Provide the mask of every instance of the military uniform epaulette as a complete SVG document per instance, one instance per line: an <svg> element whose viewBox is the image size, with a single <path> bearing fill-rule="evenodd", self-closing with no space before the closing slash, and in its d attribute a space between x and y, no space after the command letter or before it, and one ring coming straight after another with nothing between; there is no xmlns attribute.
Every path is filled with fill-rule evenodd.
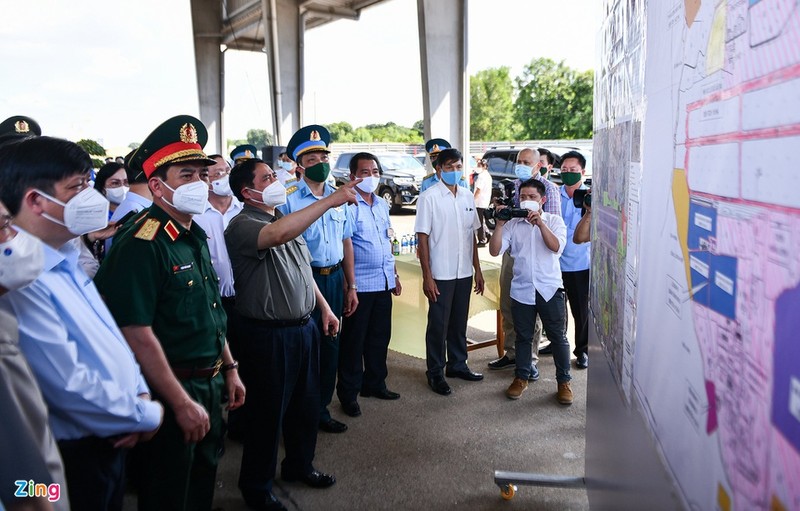
<svg viewBox="0 0 800 511"><path fill-rule="evenodd" d="M135 238L147 241L153 241L157 235L161 222L153 218L149 218L145 221L144 221L134 235L134 239Z"/></svg>
<svg viewBox="0 0 800 511"><path fill-rule="evenodd" d="M298 190L298 186L296 185L295 185L288 187L286 190L287 195L289 195L296 192Z"/></svg>
<svg viewBox="0 0 800 511"><path fill-rule="evenodd" d="M284 186L288 188L298 181L296 177L295 177L287 179L284 183Z"/></svg>
<svg viewBox="0 0 800 511"><path fill-rule="evenodd" d="M435 172L434 172L427 175L423 178L423 182L425 180L427 180L432 177L435 176Z"/></svg>

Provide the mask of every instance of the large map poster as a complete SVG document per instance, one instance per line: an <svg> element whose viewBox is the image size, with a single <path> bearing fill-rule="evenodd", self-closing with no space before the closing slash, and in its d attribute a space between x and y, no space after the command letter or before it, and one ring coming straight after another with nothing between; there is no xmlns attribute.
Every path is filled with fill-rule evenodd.
<svg viewBox="0 0 800 511"><path fill-rule="evenodd" d="M631 151L619 155L605 188L627 167L629 171L617 219L625 219L633 195L637 196L637 243L613 264L604 258L592 263L607 265L605 280L613 279L616 316L605 317L597 295L592 303L597 322L616 322L620 381L624 392L634 391L686 509L753 510L800 510L800 186L798 156L800 145L800 2L796 0L652 0L645 6L646 38L643 103L645 108L641 124L641 190L630 178L630 169L639 164ZM606 144L614 133L632 140L636 115L633 109L627 129L621 115L596 142ZM636 287L629 305L623 279L632 260L636 271ZM597 217L596 236L610 235L610 222ZM610 6L628 3L628 9L641 2L607 2ZM635 306L635 319L625 320L630 309ZM626 389L626 369L633 377ZM604 344L607 352L616 346L610 341ZM634 338L624 327L630 322ZM630 230L618 224L617 233Z"/></svg>

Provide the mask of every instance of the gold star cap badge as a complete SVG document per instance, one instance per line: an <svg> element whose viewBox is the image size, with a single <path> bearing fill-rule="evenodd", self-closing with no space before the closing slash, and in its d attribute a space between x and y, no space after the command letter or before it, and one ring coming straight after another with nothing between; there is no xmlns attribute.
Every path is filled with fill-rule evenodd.
<svg viewBox="0 0 800 511"><path fill-rule="evenodd" d="M196 144L198 141L197 131L195 127L192 123L184 123L180 130L180 138L181 142L189 144Z"/></svg>

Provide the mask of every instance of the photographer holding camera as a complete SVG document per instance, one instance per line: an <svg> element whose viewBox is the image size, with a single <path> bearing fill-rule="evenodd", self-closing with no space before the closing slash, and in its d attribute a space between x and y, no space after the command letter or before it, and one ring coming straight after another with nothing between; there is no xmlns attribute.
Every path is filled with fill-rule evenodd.
<svg viewBox="0 0 800 511"><path fill-rule="evenodd" d="M581 200L583 211L581 220L578 223L572 238L573 243L578 244L586 243L590 241L591 227L591 216L592 211L591 202L591 189L589 189ZM577 193L573 195L573 199L577 199L578 195ZM576 190L576 192L582 191L584 190ZM578 204L574 205L578 208Z"/></svg>
<svg viewBox="0 0 800 511"><path fill-rule="evenodd" d="M506 188L504 195L507 199L501 204L519 206L519 189L522 183L532 179L539 181L545 188L545 194L544 211L559 216L561 215L561 197L558 186L541 176L542 161L540 153L536 150L529 148L525 148L519 151L514 171L518 178ZM515 366L515 359L516 355L514 326L512 321L511 300L509 294L514 262L513 257L506 252L502 257L500 280L500 306L502 317L502 328L505 341L504 345L506 352L502 357L489 363L489 368L493 370L509 369ZM533 371L529 381L536 381L539 377L537 365L538 361L539 341L541 334L541 323L537 322L534 336L536 340L531 354L533 366Z"/></svg>
<svg viewBox="0 0 800 511"><path fill-rule="evenodd" d="M583 155L576 151L571 151L562 155L561 174L563 185L561 189L561 202L562 216L567 227L567 244L560 259L563 283L574 322L576 367L585 370L588 366L588 312L591 243L576 244L573 239L578 226L582 219L584 202L581 197L587 195L587 188L583 183L586 161Z"/></svg>
<svg viewBox="0 0 800 511"><path fill-rule="evenodd" d="M529 379L533 373L532 353L535 327L536 317L540 316L544 330L553 347L557 384L557 399L560 404L572 404L573 398L570 382L569 344L566 337L566 320L565 297L559 259L567 243L567 227L559 215L543 212L542 208L546 201L546 189L544 184L534 179L529 179L520 185L518 196L521 208L527 212L524 218L516 217L506 221L500 213L506 210L506 206L499 206L497 226L489 245L490 255L495 256L508 250L514 259L513 274L510 288L511 308L516 339L515 378L505 394L511 399L518 399L527 388Z"/></svg>

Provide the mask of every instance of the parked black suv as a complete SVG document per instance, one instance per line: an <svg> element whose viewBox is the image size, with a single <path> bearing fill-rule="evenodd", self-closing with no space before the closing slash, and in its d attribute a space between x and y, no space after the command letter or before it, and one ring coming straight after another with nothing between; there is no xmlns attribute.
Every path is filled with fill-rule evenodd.
<svg viewBox="0 0 800 511"><path fill-rule="evenodd" d="M377 157L383 170L376 193L386 201L392 212L397 212L405 205L412 205L416 203L422 181L426 174L426 170L413 155L401 153L374 153ZM349 164L356 152L347 152L341 154L338 158L335 166L332 170L337 186L348 182L350 173Z"/></svg>

